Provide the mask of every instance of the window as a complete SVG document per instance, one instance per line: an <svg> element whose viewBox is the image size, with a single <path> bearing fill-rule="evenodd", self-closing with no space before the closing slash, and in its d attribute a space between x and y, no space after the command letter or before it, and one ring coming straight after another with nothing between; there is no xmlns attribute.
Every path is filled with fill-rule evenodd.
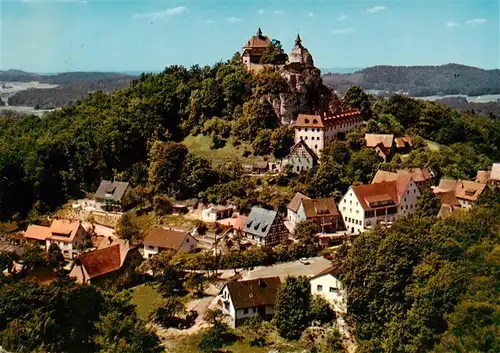
<svg viewBox="0 0 500 353"><path fill-rule="evenodd" d="M322 285L317 285L317 291L322 291Z"/></svg>
<svg viewBox="0 0 500 353"><path fill-rule="evenodd" d="M350 204L352 205L352 200L350 200Z"/></svg>
<svg viewBox="0 0 500 353"><path fill-rule="evenodd" d="M347 219L349 218L345 217L345 221L349 220Z"/></svg>
<svg viewBox="0 0 500 353"><path fill-rule="evenodd" d="M343 211L347 210L346 209L345 205L343 208Z"/></svg>
<svg viewBox="0 0 500 353"><path fill-rule="evenodd" d="M187 238L186 241L186 243L189 243L189 238Z"/></svg>
<svg viewBox="0 0 500 353"><path fill-rule="evenodd" d="M304 139L307 140L308 138L306 135Z"/></svg>
<svg viewBox="0 0 500 353"><path fill-rule="evenodd" d="M154 246L148 245L148 249L150 250L154 250L156 248Z"/></svg>
<svg viewBox="0 0 500 353"><path fill-rule="evenodd" d="M244 314L248 314L248 308L244 308L243 311Z"/></svg>
<svg viewBox="0 0 500 353"><path fill-rule="evenodd" d="M317 149L317 145L315 145L314 148Z"/></svg>
<svg viewBox="0 0 500 353"><path fill-rule="evenodd" d="M300 167L298 165L297 167L297 171L300 171Z"/></svg>
<svg viewBox="0 0 500 353"><path fill-rule="evenodd" d="M344 203L348 202L346 201L348 200L344 199Z"/></svg>
<svg viewBox="0 0 500 353"><path fill-rule="evenodd" d="M407 195L409 195L410 191L411 190L407 190Z"/></svg>
<svg viewBox="0 0 500 353"><path fill-rule="evenodd" d="M300 127L296 130L301 131L301 128Z"/></svg>
<svg viewBox="0 0 500 353"><path fill-rule="evenodd" d="M406 203L407 199L406 196L404 200Z"/></svg>

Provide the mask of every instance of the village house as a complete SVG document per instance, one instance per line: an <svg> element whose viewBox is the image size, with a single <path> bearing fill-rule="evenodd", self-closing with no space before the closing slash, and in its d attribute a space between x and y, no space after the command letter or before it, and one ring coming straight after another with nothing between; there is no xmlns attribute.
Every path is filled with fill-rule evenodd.
<svg viewBox="0 0 500 353"><path fill-rule="evenodd" d="M346 293L339 279L339 276L341 272L341 265L334 265L310 278L311 294L321 296L331 304L335 312L343 314L347 312Z"/></svg>
<svg viewBox="0 0 500 353"><path fill-rule="evenodd" d="M251 318L258 317L264 320L270 320L273 316L277 293L280 286L281 282L279 277L270 277L265 278L234 282L229 282L224 285L219 295L218 303L222 311L229 316L232 327L236 327L241 325L247 320Z"/></svg>
<svg viewBox="0 0 500 353"><path fill-rule="evenodd" d="M309 197L299 192L297 192L287 206L287 222L289 222L292 228L294 228L296 224L297 222L298 224L297 217L297 213L302 200L305 199L310 199Z"/></svg>
<svg viewBox="0 0 500 353"><path fill-rule="evenodd" d="M107 281L112 281L117 279L122 275L129 274L132 267L139 265L142 261L142 257L137 248L131 248L128 241L120 239L114 239L107 244L103 244L96 250L87 252L77 257L75 261L75 264L68 276L75 279L77 283L103 284Z"/></svg>
<svg viewBox="0 0 500 353"><path fill-rule="evenodd" d="M215 206L203 210L202 213L202 221L215 223L219 220L228 218L232 217L232 216L234 212L234 208L229 206Z"/></svg>
<svg viewBox="0 0 500 353"><path fill-rule="evenodd" d="M129 183L127 182L112 181L102 180L97 191L94 196L95 201L100 204L103 209L116 210L122 210L123 208L124 195L129 188Z"/></svg>
<svg viewBox="0 0 500 353"><path fill-rule="evenodd" d="M319 225L322 233L334 232L338 227L338 222L339 214L334 200L330 198L311 199L303 198L300 202L296 217L296 224L303 221L311 221Z"/></svg>
<svg viewBox="0 0 500 353"><path fill-rule="evenodd" d="M275 210L269 210L258 207L252 207L251 211L247 218L245 226L243 230L244 236L251 241L266 246L274 246L288 239L289 233L283 222L281 217Z"/></svg>
<svg viewBox="0 0 500 353"><path fill-rule="evenodd" d="M365 134L366 147L373 148L382 159L386 162L390 161L395 151L395 140L393 134Z"/></svg>
<svg viewBox="0 0 500 353"><path fill-rule="evenodd" d="M312 149L311 150L304 140L300 140L291 148L290 152L287 157L283 161L283 165L290 165L295 173L306 172L313 168L318 162L318 158Z"/></svg>
<svg viewBox="0 0 500 353"><path fill-rule="evenodd" d="M323 148L332 141L338 138L340 134L345 135L352 130L357 128L363 125L363 121L360 115L359 109L351 109L335 115L328 113L324 113L312 115L306 114L299 114L294 124L295 138L295 144L303 140L308 147L317 155L319 156Z"/></svg>
<svg viewBox="0 0 500 353"><path fill-rule="evenodd" d="M420 192L410 174L399 174L395 181L391 174L388 181L380 178L367 185L351 186L338 205L348 232L355 233L359 233L378 224L389 225L397 219L414 213L416 209L417 198L420 196Z"/></svg>
<svg viewBox="0 0 500 353"><path fill-rule="evenodd" d="M50 227L34 225L29 225L26 231L23 235L25 239L33 241L39 244L45 251L49 250L51 244L54 243L58 245L64 257L71 259L77 255L77 246L83 242L87 233L80 221L57 219L52 221Z"/></svg>
<svg viewBox="0 0 500 353"><path fill-rule="evenodd" d="M411 136L406 136L404 137L397 137L395 138L395 142L396 152L400 154L406 154L410 152L413 146L413 141Z"/></svg>
<svg viewBox="0 0 500 353"><path fill-rule="evenodd" d="M182 201L177 201L173 203L172 204L172 214L175 215L179 215L186 214L190 211L192 211L196 209L199 203L198 199L192 198L193 199L189 199Z"/></svg>
<svg viewBox="0 0 500 353"><path fill-rule="evenodd" d="M248 72L258 72L264 69L266 65L259 64L261 59L269 45L272 43L268 36L264 36L260 28L259 27L256 35L252 36L244 45L242 55L243 64Z"/></svg>
<svg viewBox="0 0 500 353"><path fill-rule="evenodd" d="M492 166L491 170L479 170L477 173L475 181L479 183L486 184L488 184L500 187L500 163L494 163Z"/></svg>
<svg viewBox="0 0 500 353"><path fill-rule="evenodd" d="M458 205L455 202L454 206L460 206L462 208L471 208L478 200L482 194L490 191L486 184L474 182L474 181L447 179L441 179L439 185L434 189L434 193L441 197L445 196L448 201L451 193L458 202Z"/></svg>
<svg viewBox="0 0 500 353"><path fill-rule="evenodd" d="M430 171L426 168L412 168L410 169L401 169L396 172L397 173L384 171L382 170L378 170L373 179L372 182L373 183L384 181L388 181L397 180L400 175L410 175L415 183L419 188L421 190L426 187L431 187L433 176Z"/></svg>
<svg viewBox="0 0 500 353"><path fill-rule="evenodd" d="M171 250L177 252L187 253L195 250L197 246L197 240L190 234L188 232L157 227L150 230L143 242L144 250L143 258L149 258L156 254L166 250Z"/></svg>

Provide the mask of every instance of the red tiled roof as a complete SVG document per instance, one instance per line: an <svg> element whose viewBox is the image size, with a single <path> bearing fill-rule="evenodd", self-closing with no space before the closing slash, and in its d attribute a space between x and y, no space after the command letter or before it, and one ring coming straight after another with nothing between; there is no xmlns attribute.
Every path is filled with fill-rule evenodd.
<svg viewBox="0 0 500 353"><path fill-rule="evenodd" d="M25 233L24 232L24 237L28 239L41 240L45 240L51 236L50 227L41 226L37 225L29 225Z"/></svg>
<svg viewBox="0 0 500 353"><path fill-rule="evenodd" d="M398 204L398 200L396 188L396 181L383 181L383 182L368 184L364 185L354 186L352 188L364 210L369 210L373 209L369 206L370 198L376 195L388 195L392 201L396 204Z"/></svg>
<svg viewBox="0 0 500 353"><path fill-rule="evenodd" d="M233 228L237 230L243 231L244 228L247 220L247 217L242 215L239 215L236 220Z"/></svg>
<svg viewBox="0 0 500 353"><path fill-rule="evenodd" d="M382 144L386 149L390 149L392 147L394 140L394 135L392 134L365 134L365 136L366 146L370 148L375 148L377 145Z"/></svg>
<svg viewBox="0 0 500 353"><path fill-rule="evenodd" d="M177 251L180 247L185 239L190 235L184 231L177 231L163 228L159 227L150 230L150 231L144 240L144 245L149 245L167 249L172 249Z"/></svg>
<svg viewBox="0 0 500 353"><path fill-rule="evenodd" d="M57 219L52 222L50 229L51 233L50 239L60 241L71 243L73 241L78 230L81 225L81 223L77 221L73 221L64 219Z"/></svg>
<svg viewBox="0 0 500 353"><path fill-rule="evenodd" d="M335 264L322 271L315 275L310 278L311 279L317 278L327 274L331 274L331 275L335 276L341 273L342 271L342 264Z"/></svg>
<svg viewBox="0 0 500 353"><path fill-rule="evenodd" d="M271 41L267 36L259 35L261 36L254 35L256 36L253 36L247 41L243 47L243 49L267 48L271 42Z"/></svg>
<svg viewBox="0 0 500 353"><path fill-rule="evenodd" d="M94 278L108 273L116 271L120 269L121 262L120 255L120 245L116 244L108 247L83 254L80 256L80 260L87 273L90 278Z"/></svg>
<svg viewBox="0 0 500 353"><path fill-rule="evenodd" d="M407 173L411 174L412 178L415 182L423 182L432 179L432 176L428 168L411 168L409 169L399 170L396 172L400 174Z"/></svg>
<svg viewBox="0 0 500 353"><path fill-rule="evenodd" d="M329 216L338 216L339 214L334 200L330 198L314 199L310 199L302 199L301 201L304 208L305 212L307 218L311 218Z"/></svg>
<svg viewBox="0 0 500 353"><path fill-rule="evenodd" d="M410 146L412 146L412 140L411 136L404 136L406 137L401 137L395 138L396 146L398 148L404 148L407 143Z"/></svg>
<svg viewBox="0 0 500 353"><path fill-rule="evenodd" d="M323 116L319 114L299 114L294 124L295 127L315 127L320 128L339 125L341 124L361 122L360 111L356 109L346 110L340 114L334 115L327 115Z"/></svg>
<svg viewBox="0 0 500 353"><path fill-rule="evenodd" d="M294 196L290 202L287 206L287 208L296 213L297 212L301 202L304 199L310 199L309 197L299 192L297 192Z"/></svg>

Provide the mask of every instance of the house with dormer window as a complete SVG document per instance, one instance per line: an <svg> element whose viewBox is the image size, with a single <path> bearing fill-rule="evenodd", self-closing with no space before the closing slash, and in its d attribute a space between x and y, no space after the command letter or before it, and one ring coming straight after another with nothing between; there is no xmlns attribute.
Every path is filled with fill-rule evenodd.
<svg viewBox="0 0 500 353"><path fill-rule="evenodd" d="M274 246L288 239L289 233L280 215L275 210L269 210L259 207L253 207L247 218L243 231L244 236L252 242L266 246Z"/></svg>
<svg viewBox="0 0 500 353"><path fill-rule="evenodd" d="M94 198L97 202L101 204L103 208L113 209L118 210L122 209L123 205L124 196L126 192L129 188L129 183L125 182L113 181L102 180L99 187L94 196Z"/></svg>

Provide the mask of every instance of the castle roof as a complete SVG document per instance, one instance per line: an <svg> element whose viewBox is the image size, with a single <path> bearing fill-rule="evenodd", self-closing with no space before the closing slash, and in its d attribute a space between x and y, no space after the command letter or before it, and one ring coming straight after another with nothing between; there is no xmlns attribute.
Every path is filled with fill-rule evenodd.
<svg viewBox="0 0 500 353"><path fill-rule="evenodd" d="M261 29L259 28L256 34L257 35L252 36L243 47L243 49L254 49L259 48L264 49L268 47L271 42L271 41L268 37L263 35Z"/></svg>
<svg viewBox="0 0 500 353"><path fill-rule="evenodd" d="M361 121L360 112L358 109L350 109L336 115L329 115L323 116L320 114L299 114L298 118L294 124L295 127L313 127L322 128L331 126L335 126L347 123L359 122Z"/></svg>

